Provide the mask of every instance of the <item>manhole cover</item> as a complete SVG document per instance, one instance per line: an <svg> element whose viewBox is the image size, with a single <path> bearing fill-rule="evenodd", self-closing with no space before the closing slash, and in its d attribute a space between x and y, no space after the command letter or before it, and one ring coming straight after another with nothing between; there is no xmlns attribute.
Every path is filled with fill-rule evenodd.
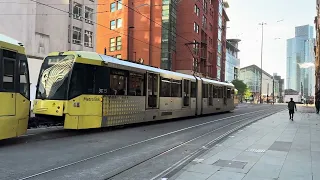
<svg viewBox="0 0 320 180"><path fill-rule="evenodd" d="M227 167L234 168L243 169L247 163L247 162L234 161L228 160L219 160L214 163L212 164L214 165L222 167Z"/></svg>

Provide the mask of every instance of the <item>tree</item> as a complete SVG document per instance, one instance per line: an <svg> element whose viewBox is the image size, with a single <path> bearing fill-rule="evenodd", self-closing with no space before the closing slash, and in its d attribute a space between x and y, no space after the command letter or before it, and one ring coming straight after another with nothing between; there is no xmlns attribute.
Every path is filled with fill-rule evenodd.
<svg viewBox="0 0 320 180"><path fill-rule="evenodd" d="M246 88L244 95L245 99L250 99L252 94L253 93L251 93L249 88Z"/></svg>
<svg viewBox="0 0 320 180"><path fill-rule="evenodd" d="M232 81L232 83L238 91L238 92L240 95L244 95L247 88L247 85L241 80L236 79Z"/></svg>

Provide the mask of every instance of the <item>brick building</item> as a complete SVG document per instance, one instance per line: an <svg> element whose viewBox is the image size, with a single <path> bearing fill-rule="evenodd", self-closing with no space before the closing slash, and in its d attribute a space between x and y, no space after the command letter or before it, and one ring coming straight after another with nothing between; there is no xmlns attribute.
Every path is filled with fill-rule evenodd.
<svg viewBox="0 0 320 180"><path fill-rule="evenodd" d="M224 9L228 7L227 3L220 0L179 0L175 1L161 0L145 0L141 1L133 0L98 0L97 3L106 5L98 5L97 11L102 13L97 13L97 23L101 25L97 27L97 33L96 48L98 53L102 53L122 59L140 62L160 68L191 74L195 74L223 81L225 76L226 46L226 24L229 19Z"/></svg>

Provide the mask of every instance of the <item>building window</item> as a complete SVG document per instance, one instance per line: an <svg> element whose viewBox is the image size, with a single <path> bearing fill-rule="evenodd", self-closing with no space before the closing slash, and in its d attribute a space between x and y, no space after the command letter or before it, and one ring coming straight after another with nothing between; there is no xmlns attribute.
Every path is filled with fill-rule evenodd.
<svg viewBox="0 0 320 180"><path fill-rule="evenodd" d="M217 68L217 79L220 80L221 78L221 72L220 68Z"/></svg>
<svg viewBox="0 0 320 180"><path fill-rule="evenodd" d="M208 2L204 1L203 10L204 8L204 13L207 13L207 3Z"/></svg>
<svg viewBox="0 0 320 180"><path fill-rule="evenodd" d="M218 41L218 53L221 54L222 49L222 45L221 41Z"/></svg>
<svg viewBox="0 0 320 180"><path fill-rule="evenodd" d="M193 42L194 43L193 46L193 50L195 55L198 55L199 47L199 45L195 39Z"/></svg>
<svg viewBox="0 0 320 180"><path fill-rule="evenodd" d="M110 52L112 52L116 50L116 39L114 38L110 38Z"/></svg>
<svg viewBox="0 0 320 180"><path fill-rule="evenodd" d="M222 31L219 27L218 32L218 40L221 41L222 37Z"/></svg>
<svg viewBox="0 0 320 180"><path fill-rule="evenodd" d="M112 30L116 29L116 20L112 20L111 22L110 20L110 29Z"/></svg>
<svg viewBox="0 0 320 180"><path fill-rule="evenodd" d="M193 69L196 73L198 70L198 64L196 59L194 57L193 60Z"/></svg>
<svg viewBox="0 0 320 180"><path fill-rule="evenodd" d="M117 54L116 57L116 58L121 59L121 54Z"/></svg>
<svg viewBox="0 0 320 180"><path fill-rule="evenodd" d="M73 43L76 44L81 44L81 30L82 32L81 28L80 28L73 26Z"/></svg>
<svg viewBox="0 0 320 180"><path fill-rule="evenodd" d="M117 2L114 2L110 4L110 11L112 12L116 12L114 11L122 9L122 0L118 0Z"/></svg>
<svg viewBox="0 0 320 180"><path fill-rule="evenodd" d="M219 16L218 23L219 27L222 28L222 18L223 17Z"/></svg>
<svg viewBox="0 0 320 180"><path fill-rule="evenodd" d="M198 24L194 22L194 32L199 33L199 25Z"/></svg>
<svg viewBox="0 0 320 180"><path fill-rule="evenodd" d="M93 9L89 8L90 7L85 7L85 22L92 24L93 24Z"/></svg>
<svg viewBox="0 0 320 180"><path fill-rule="evenodd" d="M219 1L219 11L220 15L222 15L223 5L221 1Z"/></svg>
<svg viewBox="0 0 320 180"><path fill-rule="evenodd" d="M118 28L122 27L122 19L117 19L116 22L116 28Z"/></svg>
<svg viewBox="0 0 320 180"><path fill-rule="evenodd" d="M120 36L116 38L116 44L117 48L115 49L120 50L121 50L122 45L121 36Z"/></svg>
<svg viewBox="0 0 320 180"><path fill-rule="evenodd" d="M85 35L84 39L85 37L84 42L84 46L92 48L93 46L93 32L92 32L85 30Z"/></svg>
<svg viewBox="0 0 320 180"><path fill-rule="evenodd" d="M110 10L111 12L115 12L116 10L116 2L114 2L110 4Z"/></svg>
<svg viewBox="0 0 320 180"><path fill-rule="evenodd" d="M82 5L78 3L74 2L73 11L73 15L74 19L76 19L81 20L82 14Z"/></svg>
<svg viewBox="0 0 320 180"><path fill-rule="evenodd" d="M199 16L200 10L196 4L194 7L194 13L198 16Z"/></svg>
<svg viewBox="0 0 320 180"><path fill-rule="evenodd" d="M113 30L117 28L123 27L122 26L122 19L118 19L110 21L110 29Z"/></svg>
<svg viewBox="0 0 320 180"><path fill-rule="evenodd" d="M209 24L210 28L209 26L211 32L212 30L213 32L213 27L211 23Z"/></svg>
<svg viewBox="0 0 320 180"><path fill-rule="evenodd" d="M206 29L207 19L203 14L202 21L202 27Z"/></svg>
<svg viewBox="0 0 320 180"><path fill-rule="evenodd" d="M117 3L117 10L123 9L122 8L122 0L118 0Z"/></svg>
<svg viewBox="0 0 320 180"><path fill-rule="evenodd" d="M217 58L217 66L219 66L220 68L221 64L221 57L218 53Z"/></svg>

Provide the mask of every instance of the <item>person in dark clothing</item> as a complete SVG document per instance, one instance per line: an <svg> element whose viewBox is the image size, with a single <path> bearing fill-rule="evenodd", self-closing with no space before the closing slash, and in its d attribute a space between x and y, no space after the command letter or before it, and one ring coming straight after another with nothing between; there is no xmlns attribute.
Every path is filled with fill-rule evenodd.
<svg viewBox="0 0 320 180"><path fill-rule="evenodd" d="M296 104L293 100L293 98L290 98L290 102L288 104L289 115L291 120L293 121L294 110L296 110L297 112Z"/></svg>
<svg viewBox="0 0 320 180"><path fill-rule="evenodd" d="M315 97L315 101L316 113L319 114L320 104L320 99L319 94L320 96L319 92L318 92Z"/></svg>
<svg viewBox="0 0 320 180"><path fill-rule="evenodd" d="M319 114L319 107L320 103L319 99L316 99L315 105L316 109L316 113Z"/></svg>

